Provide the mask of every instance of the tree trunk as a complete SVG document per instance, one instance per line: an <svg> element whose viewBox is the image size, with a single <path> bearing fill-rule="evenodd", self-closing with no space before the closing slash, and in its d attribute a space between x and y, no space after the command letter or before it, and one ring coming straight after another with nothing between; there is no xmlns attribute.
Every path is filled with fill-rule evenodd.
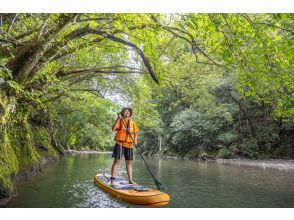
<svg viewBox="0 0 294 220"><path fill-rule="evenodd" d="M244 115L248 123L248 128L249 126L251 136L257 141L258 146L259 150L260 150L262 146L257 134L256 129L251 119L247 113L246 109L243 107L241 103L242 99L239 100L236 98L230 93L230 95L233 101L236 102L240 110Z"/></svg>

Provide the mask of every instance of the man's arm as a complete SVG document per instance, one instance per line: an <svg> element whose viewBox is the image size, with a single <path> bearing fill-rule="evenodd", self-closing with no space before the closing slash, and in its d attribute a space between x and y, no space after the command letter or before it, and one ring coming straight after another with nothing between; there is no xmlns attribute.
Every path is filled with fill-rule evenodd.
<svg viewBox="0 0 294 220"><path fill-rule="evenodd" d="M112 131L116 131L119 130L120 126L120 117L118 117L114 123L112 127Z"/></svg>
<svg viewBox="0 0 294 220"><path fill-rule="evenodd" d="M137 134L139 130L139 128L138 128L136 123L134 121L134 126L133 124L134 128L133 126L134 138L134 143L137 144Z"/></svg>
<svg viewBox="0 0 294 220"><path fill-rule="evenodd" d="M137 144L137 133L134 133L134 144Z"/></svg>

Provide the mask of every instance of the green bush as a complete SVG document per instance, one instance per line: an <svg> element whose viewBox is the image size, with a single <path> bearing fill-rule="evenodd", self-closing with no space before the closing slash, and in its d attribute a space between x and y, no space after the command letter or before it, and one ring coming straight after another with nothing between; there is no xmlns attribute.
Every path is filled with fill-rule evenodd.
<svg viewBox="0 0 294 220"><path fill-rule="evenodd" d="M213 150L212 148L213 144L216 140L217 135L224 125L224 121L219 118L210 116L205 113L199 112L195 110L191 109L187 109L175 115L175 116L171 125L171 141L172 147L176 149L177 152L187 152L191 150L191 149L201 151L209 151Z"/></svg>
<svg viewBox="0 0 294 220"><path fill-rule="evenodd" d="M257 159L259 156L257 141L255 139L251 139L247 138L249 139L243 139L243 143L239 145L238 150L239 148L239 155L243 156L244 157L252 159Z"/></svg>
<svg viewBox="0 0 294 220"><path fill-rule="evenodd" d="M234 153L228 149L224 148L223 148L221 149L220 150L218 156L219 158L223 158L228 159L233 157L234 155Z"/></svg>
<svg viewBox="0 0 294 220"><path fill-rule="evenodd" d="M238 139L238 136L237 135L232 132L234 131L230 131L228 132L219 134L216 139L226 145L229 144L233 143L234 142Z"/></svg>

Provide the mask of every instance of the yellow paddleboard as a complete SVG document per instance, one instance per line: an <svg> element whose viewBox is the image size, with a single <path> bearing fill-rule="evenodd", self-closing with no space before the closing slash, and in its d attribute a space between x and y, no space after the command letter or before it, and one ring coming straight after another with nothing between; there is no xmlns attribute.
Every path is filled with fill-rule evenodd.
<svg viewBox="0 0 294 220"><path fill-rule="evenodd" d="M148 206L164 206L168 204L170 200L169 195L163 192L150 188L140 185L134 184L130 184L122 178L116 177L114 185L110 185L110 175L104 174L98 174L94 176L94 180L95 184L99 186L103 190L115 197L125 202L137 205Z"/></svg>

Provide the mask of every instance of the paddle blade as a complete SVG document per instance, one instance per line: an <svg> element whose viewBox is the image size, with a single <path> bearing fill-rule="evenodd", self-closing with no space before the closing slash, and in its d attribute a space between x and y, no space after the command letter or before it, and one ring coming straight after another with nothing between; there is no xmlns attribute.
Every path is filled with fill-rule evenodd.
<svg viewBox="0 0 294 220"><path fill-rule="evenodd" d="M157 180L155 180L156 189L159 190L164 190L167 188L165 187Z"/></svg>

